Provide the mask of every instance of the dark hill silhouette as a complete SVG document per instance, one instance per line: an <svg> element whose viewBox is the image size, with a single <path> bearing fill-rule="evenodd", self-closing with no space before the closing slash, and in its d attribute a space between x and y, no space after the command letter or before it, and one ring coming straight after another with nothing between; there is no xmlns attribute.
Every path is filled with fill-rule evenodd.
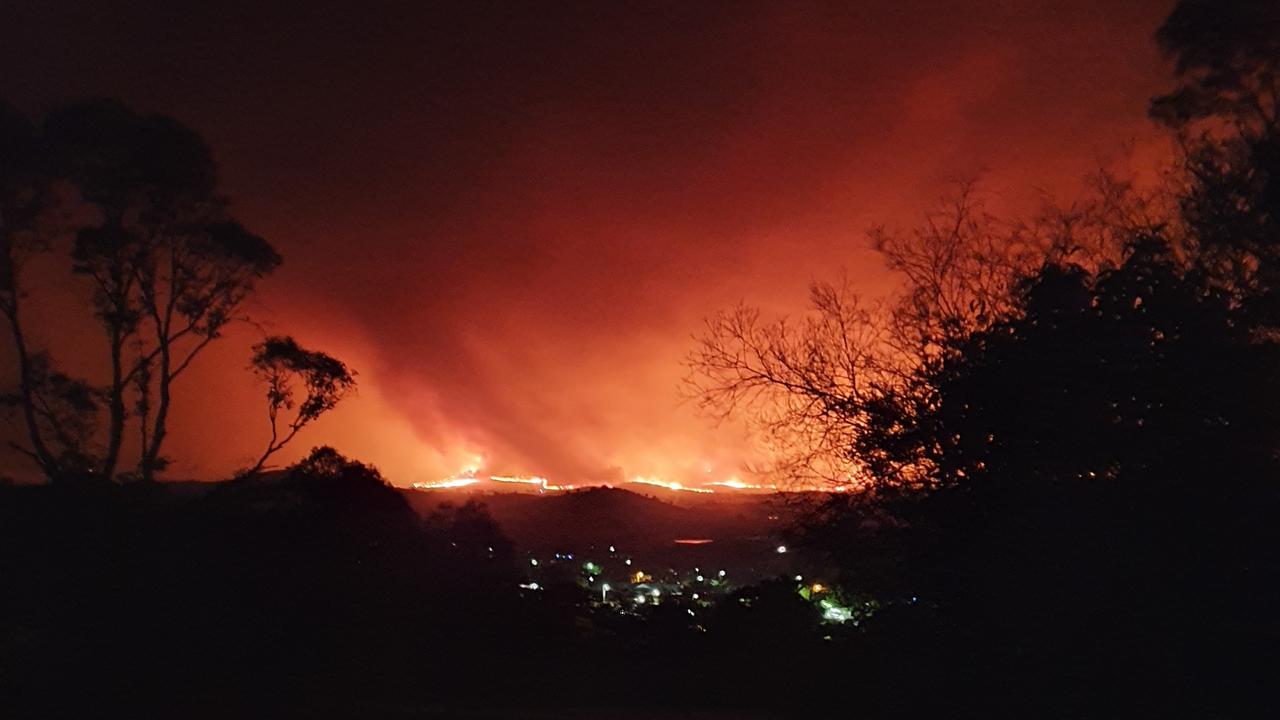
<svg viewBox="0 0 1280 720"><path fill-rule="evenodd" d="M784 535L792 525L786 497L779 495L732 496L719 501L702 494L694 505L687 506L617 488L597 487L552 495L517 493L474 494L443 491L404 491L410 505L426 517L463 500L481 504L505 537L510 538L517 552L538 558L558 553L579 553L582 560L606 561L613 546L619 556L633 559L634 567L648 570L671 569L686 572L695 567L726 569L738 583L753 582L785 574L813 572L817 558L775 553L777 545L785 542ZM678 539L712 540L704 544L677 544Z"/></svg>
<svg viewBox="0 0 1280 720"><path fill-rule="evenodd" d="M724 539L768 533L766 500L762 498L748 505L737 502L722 506L707 502L693 509L618 488L596 487L555 495L542 496L518 493L499 493L461 496L445 491L405 491L410 504L421 513L427 514L444 503L457 503L460 496L480 501L511 538L526 549L619 545L632 547L668 544L678 538L701 538Z"/></svg>

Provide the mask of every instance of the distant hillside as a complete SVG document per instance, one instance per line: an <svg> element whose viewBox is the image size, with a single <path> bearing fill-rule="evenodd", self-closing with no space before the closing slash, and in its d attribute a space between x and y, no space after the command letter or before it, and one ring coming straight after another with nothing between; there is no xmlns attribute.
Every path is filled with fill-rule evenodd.
<svg viewBox="0 0 1280 720"><path fill-rule="evenodd" d="M723 503L703 502L692 508L626 490L607 487L596 487L553 495L538 495L519 493L465 494L444 491L404 491L411 505L421 513L428 514L444 503L460 504L472 499L483 503L502 528L520 547L528 549L581 548L588 546L624 545L633 548L667 545L679 538L708 538L720 541L770 534L776 530L776 521L770 521L770 505L767 497L739 498Z"/></svg>

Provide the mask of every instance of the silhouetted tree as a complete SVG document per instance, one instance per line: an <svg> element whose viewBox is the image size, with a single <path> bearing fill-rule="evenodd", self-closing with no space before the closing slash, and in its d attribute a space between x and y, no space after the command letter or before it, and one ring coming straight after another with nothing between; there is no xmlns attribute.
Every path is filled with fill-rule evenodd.
<svg viewBox="0 0 1280 720"><path fill-rule="evenodd" d="M1151 117L1174 130L1180 143L1185 182L1180 198L1183 219L1200 253L1198 260L1237 294L1251 299L1252 322L1275 329L1280 319L1280 197L1280 7L1266 0L1181 0L1156 34L1161 48L1174 62L1177 83L1172 91L1151 101Z"/></svg>
<svg viewBox="0 0 1280 720"><path fill-rule="evenodd" d="M76 417L76 413L95 410L95 393L88 385L56 370L48 353L31 348L22 320L22 305L27 293L23 276L24 267L35 254L50 251L50 241L59 229L58 218L50 217L57 201L51 187L55 174L39 130L14 108L0 102L0 309L9 327L18 366L17 390L3 396L3 404L19 411L30 448L12 442L14 448L32 458L46 478L55 481L79 477L93 469L88 447L93 418Z"/></svg>
<svg viewBox="0 0 1280 720"><path fill-rule="evenodd" d="M920 228L905 234L878 228L871 232L872 243L906 282L906 289L893 300L870 302L858 296L847 283L815 283L810 290L811 312L798 320L763 321L758 310L744 305L711 318L688 359L684 390L703 410L719 417L745 411L774 451L777 464L769 470L803 481L822 480L844 488L856 483L929 483L918 458L905 451L864 442L865 437L883 437L874 423L883 421L881 407L905 408L928 403L927 370L955 354L962 339L1013 312L1012 288L1047 258L1064 256L1075 246L1071 228L1027 228L1002 224L987 214L972 185L967 184L928 215Z"/></svg>
<svg viewBox="0 0 1280 720"><path fill-rule="evenodd" d="M427 519L428 526L449 539L468 557L494 559L504 563L509 562L512 556L512 544L491 516L483 503L471 499L459 506L446 503L437 508Z"/></svg>
<svg viewBox="0 0 1280 720"><path fill-rule="evenodd" d="M1161 49L1173 59L1178 84L1173 91L1153 99L1151 111L1155 118L1177 129L1205 120L1217 126L1214 130L1231 134L1265 134L1275 127L1280 93L1276 75L1277 63L1280 59L1280 9L1266 0L1180 0L1158 30L1156 37Z"/></svg>
<svg viewBox="0 0 1280 720"><path fill-rule="evenodd" d="M768 580L757 585L733 592L716 606L709 623L711 630L722 634L731 642L755 645L764 641L775 647L789 647L807 640L818 626L818 617L811 606L796 593L794 583L782 580Z"/></svg>
<svg viewBox="0 0 1280 720"><path fill-rule="evenodd" d="M1068 671L1097 693L1139 693L1133 685L1225 675L1238 684L1258 679L1246 666L1214 667L1202 658L1253 653L1277 628L1268 606L1280 599L1275 520L1280 511L1274 479L1280 471L1280 347L1276 340L1280 286L1276 104L1280 41L1275 3L1183 1L1160 31L1160 44L1178 60L1179 88L1154 102L1151 114L1178 130L1187 172L1173 213L1106 182L1084 210L1053 213L1029 225L998 226L974 217L973 205L956 205L941 224L930 216L920 231L875 243L906 282L902 293L885 304L867 304L839 287L817 286L811 314L798 323L762 322L755 310L743 309L713 319L690 360L694 393L712 412L752 412L761 427L810 468L814 455L838 470L833 479L849 492L834 495L811 538L825 543L843 563L847 578L898 602L920 596L939 635L934 646L964 662L980 647L984 664L1049 689L1042 673ZM1124 687L1113 680L1122 667L1131 673ZM973 228L996 228L995 242Z"/></svg>
<svg viewBox="0 0 1280 720"><path fill-rule="evenodd" d="M138 114L116 101L96 101L72 105L51 113L38 128L7 106L0 107L0 194L0 307L14 339L18 363L18 389L7 400L21 412L31 448L21 448L50 480L88 473L110 478L116 475L131 409L139 428L139 476L150 481L166 463L162 453L173 396L173 385L208 344L220 337L228 324L240 318L240 308L257 283L282 262L270 244L238 223L217 191L217 175L209 149L195 132L168 117ZM50 237L67 223L55 214L53 186L66 179L95 218L76 232L71 254L72 271L93 283L92 308L106 335L111 378L102 392L55 370L48 354L32 348L22 323L22 270L31 254L50 250ZM96 426L96 418L73 419L66 412L98 413L100 405L106 409L105 446L101 454L88 452L90 436L77 439L73 448L65 443ZM57 396L64 400L57 413L39 404Z"/></svg>
<svg viewBox="0 0 1280 720"><path fill-rule="evenodd" d="M154 416L141 418L144 441L138 468L142 479L152 479L165 462L161 454L172 400L172 384L208 344L219 337L257 281L274 270L282 261L270 244L235 221L217 190L216 170L207 146L193 131L168 117L140 115L113 101L99 101L70 106L48 116L45 131L66 172L84 199L100 211L101 223L80 231L73 250L74 271L93 280L95 311L107 335L112 374L108 390L109 424L107 449L102 471L112 475L120 453L127 410L126 393L143 375L154 381ZM137 359L131 362L124 356L128 344L137 345ZM152 387L145 387L148 411Z"/></svg>
<svg viewBox="0 0 1280 720"><path fill-rule="evenodd" d="M260 471L270 456L283 448L307 425L335 407L355 386L354 373L342 362L324 353L303 348L290 336L273 336L255 346L252 367L255 374L265 384L271 437L264 452L253 466L243 473L248 477ZM283 411L294 411L293 417L281 429L280 416ZM295 393L298 384L305 390L305 396L299 399Z"/></svg>
<svg viewBox="0 0 1280 720"><path fill-rule="evenodd" d="M346 457L330 446L322 446L313 449L307 457L288 469L285 478L285 486L305 494L307 509L333 514L336 519L346 514L351 522L368 523L370 527L376 527L380 518L396 517L408 525L416 524L416 516L402 496L392 487L375 467Z"/></svg>
<svg viewBox="0 0 1280 720"><path fill-rule="evenodd" d="M45 206L40 179L34 168L37 143L36 130L21 113L6 104L0 104L0 244L0 309L4 314L14 341L19 371L19 404L32 448L14 447L32 456L45 475L52 478L58 475L56 461L44 442L37 419L32 389L32 360L21 318L20 306L26 290L22 287L22 268L30 252L43 248L44 242L35 225Z"/></svg>
<svg viewBox="0 0 1280 720"><path fill-rule="evenodd" d="M1191 346L1229 362L1256 363L1266 348L1251 346L1280 283L1277 256L1273 175L1276 131L1277 11L1271 2L1210 3L1190 0L1179 4L1158 34L1162 47L1176 58L1180 87L1153 102L1152 114L1190 138L1181 223L1112 182L1083 211L1055 212L1032 224L1001 225L984 214L967 189L943 213L927 215L923 227L906 235L872 231L874 244L905 281L905 289L889 303L866 303L841 286L819 284L812 289L812 313L799 323L763 323L756 311L745 307L713 318L691 357L689 386L702 406L717 414L748 411L786 455L795 454L804 469L823 463L844 486L924 489L950 485L991 469L990 460L1017 456L991 434L959 427L994 387L994 376L960 399L951 372L970 373L974 361L1006 336L1019 343L1046 327L1061 327L1063 348L1040 347L1039 381L1061 386L1060 413L1049 414L1110 435L1105 414L1083 411L1081 391L1122 408L1138 400L1123 382L1168 389L1188 379L1163 353ZM1125 334L1149 339L1151 356L1127 356L1128 377L1105 389L1096 369L1067 362L1087 352L1111 353ZM1008 433L1075 449L1083 439L1018 420ZM1090 442L1068 454L1075 463L1094 451L1105 457L1122 444ZM1178 403L1192 426L1202 417L1196 404ZM1095 457L1080 472L1102 473L1109 464ZM1042 464L1064 456L1042 449L1034 454ZM1120 358L1095 358L1112 374ZM1101 309L1111 312L1112 327L1093 317ZM1268 427L1262 417L1242 406L1233 408ZM1021 418L1013 401L999 417ZM1051 297L1052 316L1037 314Z"/></svg>
<svg viewBox="0 0 1280 720"><path fill-rule="evenodd" d="M52 459L55 464L53 479L61 480L86 478L97 470L97 457L91 447L96 432L102 392L85 382L53 369L47 353L36 353L27 359L25 392L0 394L0 406L23 407L29 400L35 421L37 437L46 438L46 452L56 447L56 454Z"/></svg>

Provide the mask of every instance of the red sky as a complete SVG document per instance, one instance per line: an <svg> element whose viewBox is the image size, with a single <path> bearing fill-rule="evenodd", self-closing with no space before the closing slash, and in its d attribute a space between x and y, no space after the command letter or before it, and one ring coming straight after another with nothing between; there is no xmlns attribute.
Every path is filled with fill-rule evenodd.
<svg viewBox="0 0 1280 720"><path fill-rule="evenodd" d="M842 268L872 295L893 284L862 237L871 224L908 225L956 178L982 173L995 204L1027 209L1041 190L1069 199L1082 175L1131 146L1139 159L1161 156L1165 143L1144 117L1146 99L1163 88L1168 71L1150 40L1170 1L1119 2L563 3L307 3L289 10L270 1L206 3L8 1L0 14L0 95L34 115L60 102L90 96L116 96L138 108L172 115L199 130L210 141L238 215L279 247L287 264L261 288L252 309L271 328L345 358L360 371L361 393L301 438L295 454L322 442L377 465L397 484L437 479L481 457L490 473L543 475L561 483L606 482L636 475L724 480L752 454L740 429L714 426L677 401L680 362L703 316L743 299L781 313L801 308L809 280L834 277ZM175 477L217 477L247 463L265 441L263 404L245 369L255 330L222 340L182 382L170 444ZM85 346L60 335L70 302L50 299L35 309L55 350L72 357Z"/></svg>

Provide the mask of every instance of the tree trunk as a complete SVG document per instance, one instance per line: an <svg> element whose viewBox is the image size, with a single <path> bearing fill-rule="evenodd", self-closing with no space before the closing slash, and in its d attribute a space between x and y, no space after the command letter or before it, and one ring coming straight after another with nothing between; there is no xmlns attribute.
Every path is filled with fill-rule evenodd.
<svg viewBox="0 0 1280 720"><path fill-rule="evenodd" d="M152 429L150 444L142 460L141 467L141 476L144 481L151 481L155 479L156 466L160 457L161 446L165 437L167 416L170 404L171 364L170 342L166 332L160 339L159 373L157 382L158 390L158 402L155 419Z"/></svg>
<svg viewBox="0 0 1280 720"><path fill-rule="evenodd" d="M126 418L124 397L125 385L123 378L121 356L123 344L118 331L110 332L112 369L112 379L109 400L109 425L107 450L101 470L104 477L110 481L114 476L123 440L124 427Z"/></svg>
<svg viewBox="0 0 1280 720"><path fill-rule="evenodd" d="M51 454L43 441L35 411L31 377L31 367L29 354L25 342L25 338L21 325L15 300L14 305L6 315L9 321L19 364L19 384L24 418L32 448L32 455L49 482L56 482L62 478L57 460Z"/></svg>

